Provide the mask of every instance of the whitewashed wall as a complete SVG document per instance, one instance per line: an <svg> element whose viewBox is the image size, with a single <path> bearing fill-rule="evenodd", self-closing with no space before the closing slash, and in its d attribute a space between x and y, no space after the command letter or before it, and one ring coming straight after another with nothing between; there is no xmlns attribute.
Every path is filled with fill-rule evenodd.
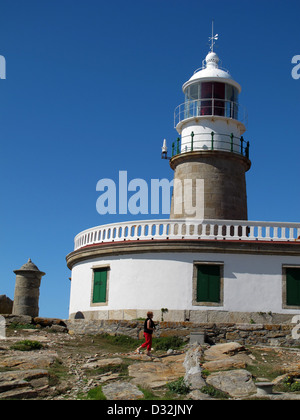
<svg viewBox="0 0 300 420"><path fill-rule="evenodd" d="M282 309L282 264L300 264L300 257L261 256L244 254L174 253L146 253L148 254L125 255L118 257L111 257L90 260L75 264L72 270L71 292L69 313L73 314L79 311L105 311L131 309L159 310L164 307L173 310L213 310L240 312L270 312L282 314L296 313L300 314L300 310ZM224 262L224 305L219 307L192 306L193 293L193 261ZM110 273L108 291L108 305L102 306L91 306L93 267L99 265L110 265Z"/></svg>

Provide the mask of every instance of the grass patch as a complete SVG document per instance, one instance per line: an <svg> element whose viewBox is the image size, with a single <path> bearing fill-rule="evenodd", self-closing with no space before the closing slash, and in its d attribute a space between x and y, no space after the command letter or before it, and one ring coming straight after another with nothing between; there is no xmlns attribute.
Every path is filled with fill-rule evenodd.
<svg viewBox="0 0 300 420"><path fill-rule="evenodd" d="M73 349L74 352L81 352L82 355L86 354L97 353L103 354L104 353L128 353L133 351L145 341L144 339L137 339L124 335L111 335L107 333L95 335L86 335L78 338L76 342L76 350L73 342L68 343L67 341L64 346L69 349ZM171 348L174 350L181 348L185 343L183 339L179 337L174 336L172 337L167 337L153 338L153 347L156 351L160 350L165 351Z"/></svg>
<svg viewBox="0 0 300 420"><path fill-rule="evenodd" d="M106 398L102 390L102 389L101 385L90 390L87 395L86 399L91 400L106 400Z"/></svg>
<svg viewBox="0 0 300 420"><path fill-rule="evenodd" d="M103 344L104 345L109 345L114 347L120 351L130 351L134 350L144 342L144 340L140 340L124 335L117 335L113 336L108 334L101 334L99 337ZM169 337L163 337L153 338L153 346L155 350L160 350L167 351L169 348L174 350L179 349L184 346L185 342L181 337L175 336Z"/></svg>
<svg viewBox="0 0 300 420"><path fill-rule="evenodd" d="M17 330L30 329L35 330L38 328L35 325L31 324L26 324L12 323L7 326L8 331L9 330Z"/></svg>
<svg viewBox="0 0 300 420"><path fill-rule="evenodd" d="M74 352L74 354L80 353L82 356L94 354L119 353L126 353L134 351L136 348L142 344L142 340L135 339L131 337L123 335L119 335L113 336L106 333L95 335L85 335L77 337L76 343L72 342L65 342L64 345L67 350L71 353Z"/></svg>
<svg viewBox="0 0 300 420"><path fill-rule="evenodd" d="M296 379L292 376L287 376L282 383L276 386L276 390L280 392L285 392L290 393L294 392L299 393L300 391L300 381Z"/></svg>
<svg viewBox="0 0 300 420"><path fill-rule="evenodd" d="M254 348L251 348L251 352L255 359L254 363L247 365L247 370L256 378L262 377L268 379L270 382L283 373L280 369L282 362L280 358L276 352L271 349L267 349L263 352Z"/></svg>
<svg viewBox="0 0 300 420"><path fill-rule="evenodd" d="M87 394L79 393L77 397L78 400L101 400L106 400L106 398L102 390L102 386L97 386L97 387L90 389Z"/></svg>
<svg viewBox="0 0 300 420"><path fill-rule="evenodd" d="M183 395L185 395L189 393L190 392L190 388L185 382L183 377L181 377L177 380L166 384L167 388L172 392L176 394Z"/></svg>
<svg viewBox="0 0 300 420"><path fill-rule="evenodd" d="M138 386L138 387L142 393L143 391L144 396L143 400L157 400L159 399L155 393L154 393L152 389L148 388L144 388L140 386Z"/></svg>
<svg viewBox="0 0 300 420"><path fill-rule="evenodd" d="M108 334L102 334L101 337L103 341L114 346L115 346L120 349L129 350L135 349L137 347L141 340L138 340L126 335L117 335L113 336Z"/></svg>
<svg viewBox="0 0 300 420"><path fill-rule="evenodd" d="M166 351L170 349L176 350L182 348L185 344L184 340L180 337L176 336L172 336L170 337L164 337L154 338L153 341L153 346L155 350L161 350Z"/></svg>
<svg viewBox="0 0 300 420"><path fill-rule="evenodd" d="M48 371L49 375L49 384L50 386L54 386L58 385L61 381L66 380L69 376L67 367L58 359L56 359L49 369Z"/></svg>
<svg viewBox="0 0 300 420"><path fill-rule="evenodd" d="M32 351L39 350L43 348L43 346L39 341L23 340L16 343L14 345L10 346L10 349L22 351Z"/></svg>
<svg viewBox="0 0 300 420"><path fill-rule="evenodd" d="M108 365L104 367L95 368L95 369L86 370L86 376L89 376L87 377L102 375L107 373L110 372L113 374L117 374L121 377L123 378L128 376L128 366L133 363L133 361L125 360L123 360L123 362L117 365Z"/></svg>

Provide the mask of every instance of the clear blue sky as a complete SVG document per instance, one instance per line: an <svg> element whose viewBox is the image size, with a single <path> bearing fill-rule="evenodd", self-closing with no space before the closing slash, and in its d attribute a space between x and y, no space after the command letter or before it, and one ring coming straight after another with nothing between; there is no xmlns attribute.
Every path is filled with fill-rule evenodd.
<svg viewBox="0 0 300 420"><path fill-rule="evenodd" d="M0 0L0 54L7 59L7 80L0 80L0 174L1 191L0 224L0 292L13 299L15 280L14 270L20 268L30 257L46 275L41 282L40 316L68 318L70 275L64 257L72 251L74 235L87 228L108 223L136 219L140 216L100 215L96 212L97 181L103 178L118 179L119 170L127 170L129 179L173 178L173 174L167 162L160 159L162 140L166 137L169 147L178 135L173 127L173 113L176 106L183 102L182 85L202 63L207 53L212 19L220 36L217 50L223 65L242 86L240 103L248 109L249 123L245 138L251 142L252 169L247 176L249 220L300 221L299 167L300 155L299 134L300 82L291 78L292 56L300 54L299 0L214 1L188 0L117 0L113 1L91 0Z"/></svg>

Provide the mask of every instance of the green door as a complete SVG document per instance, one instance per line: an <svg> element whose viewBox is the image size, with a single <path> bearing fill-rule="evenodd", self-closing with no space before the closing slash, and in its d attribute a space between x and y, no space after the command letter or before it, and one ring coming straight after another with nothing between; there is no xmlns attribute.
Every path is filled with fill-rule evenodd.
<svg viewBox="0 0 300 420"><path fill-rule="evenodd" d="M104 269L98 269L94 270L94 277L93 298L93 303L104 303L106 302L106 298L107 278L107 268L102 268Z"/></svg>
<svg viewBox="0 0 300 420"><path fill-rule="evenodd" d="M220 266L216 265L198 265L197 282L197 302L205 302L220 303Z"/></svg>
<svg viewBox="0 0 300 420"><path fill-rule="evenodd" d="M296 306L300 306L300 269L298 268L286 268L286 280L287 294L286 292L287 300L287 305Z"/></svg>

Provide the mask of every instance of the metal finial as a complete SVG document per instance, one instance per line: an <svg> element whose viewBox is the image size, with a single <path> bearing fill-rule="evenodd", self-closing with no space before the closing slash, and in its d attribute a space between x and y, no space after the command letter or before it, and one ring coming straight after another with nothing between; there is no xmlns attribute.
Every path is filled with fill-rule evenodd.
<svg viewBox="0 0 300 420"><path fill-rule="evenodd" d="M211 52L214 52L214 46L216 42L217 41L219 36L218 34L214 35L214 20L212 20L212 35L213 36L209 37L210 49Z"/></svg>

